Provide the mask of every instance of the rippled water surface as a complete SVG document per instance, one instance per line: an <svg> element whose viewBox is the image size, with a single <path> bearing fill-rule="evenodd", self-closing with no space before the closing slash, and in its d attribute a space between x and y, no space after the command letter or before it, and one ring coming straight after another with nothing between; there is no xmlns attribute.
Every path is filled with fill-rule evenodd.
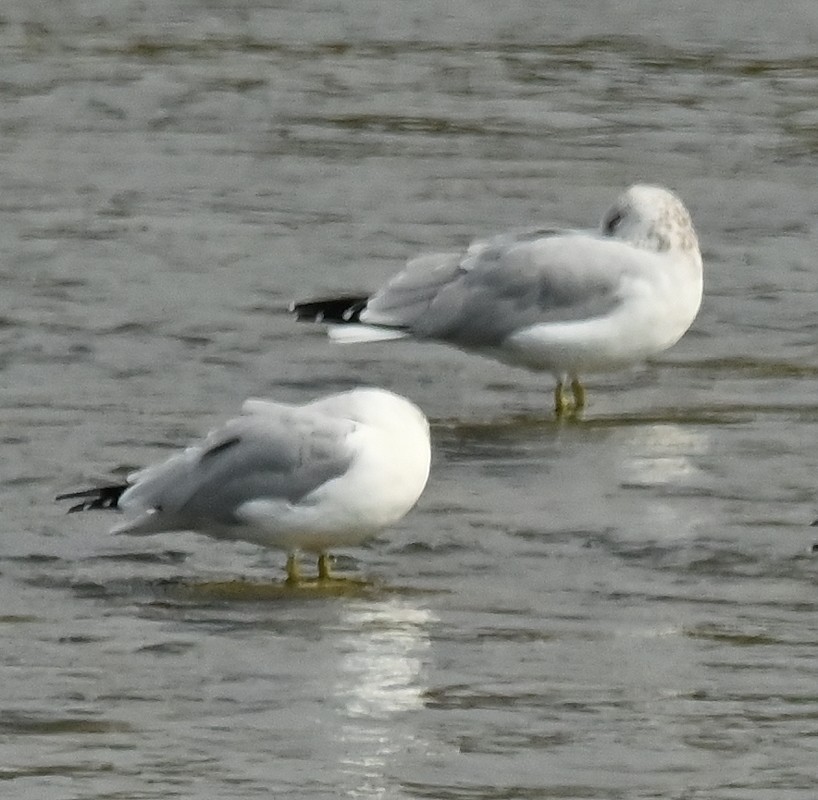
<svg viewBox="0 0 818 800"><path fill-rule="evenodd" d="M817 529L818 340L818 12L810 2L524 2L383 3L364 0L103 2L7 0L0 10L0 434L4 448L0 477L0 792L13 798L544 798L813 799L818 749ZM620 189L639 179L672 186L691 208L706 256L706 297L699 318L681 344L648 365L588 381L590 406L580 421L553 422L550 379L431 345L332 347L319 329L297 325L284 311L292 298L376 285L419 250L460 247L476 236L529 225L593 225ZM281 590L283 554L182 534L136 539L109 536L104 515L65 516L52 496L164 456L259 394L294 402L361 383L388 386L416 400L433 420L433 477L415 512L366 548L337 553L337 571L368 580L342 593Z"/></svg>

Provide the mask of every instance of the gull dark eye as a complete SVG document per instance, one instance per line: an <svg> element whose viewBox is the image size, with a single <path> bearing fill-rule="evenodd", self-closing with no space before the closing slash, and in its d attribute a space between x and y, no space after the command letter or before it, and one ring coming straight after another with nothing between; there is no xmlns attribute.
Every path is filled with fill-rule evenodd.
<svg viewBox="0 0 818 800"><path fill-rule="evenodd" d="M612 235L623 219L623 213L616 211L606 220L603 228L605 235Z"/></svg>

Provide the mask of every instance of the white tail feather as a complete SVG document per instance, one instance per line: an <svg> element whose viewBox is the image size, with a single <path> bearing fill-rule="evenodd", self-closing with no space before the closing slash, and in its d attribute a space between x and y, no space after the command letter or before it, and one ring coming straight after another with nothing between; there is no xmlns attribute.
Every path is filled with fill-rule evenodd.
<svg viewBox="0 0 818 800"><path fill-rule="evenodd" d="M349 344L392 340L404 338L408 335L405 331L364 325L330 325L328 331L330 339L338 343Z"/></svg>

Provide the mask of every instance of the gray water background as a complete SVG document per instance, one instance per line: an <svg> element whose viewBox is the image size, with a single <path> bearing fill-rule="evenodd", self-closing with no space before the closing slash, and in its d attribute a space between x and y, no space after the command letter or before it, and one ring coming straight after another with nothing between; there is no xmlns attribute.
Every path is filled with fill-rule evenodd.
<svg viewBox="0 0 818 800"><path fill-rule="evenodd" d="M814 557L818 426L818 4L751 0L389 3L362 0L105 2L4 0L0 19L0 791L7 798L543 798L814 799L818 772L818 597ZM473 237L531 224L592 226L621 189L638 179L668 185L685 199L697 224L706 263L706 296L699 318L681 344L646 366L588 380L590 406L580 421L557 424L550 414L552 379L431 345L337 347L284 313L289 300L349 288L371 289L417 252L464 246ZM361 383L384 385L413 398L433 420L433 477L415 512L369 547L338 553L338 570L372 580L371 591L334 596L281 594L283 554L181 534L138 539L108 536L105 515L66 516L52 496L160 458L230 415L248 395L298 402Z"/></svg>

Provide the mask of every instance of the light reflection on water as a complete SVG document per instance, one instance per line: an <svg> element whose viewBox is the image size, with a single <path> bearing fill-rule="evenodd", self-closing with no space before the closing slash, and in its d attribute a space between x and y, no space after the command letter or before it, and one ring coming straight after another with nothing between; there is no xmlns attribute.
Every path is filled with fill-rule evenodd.
<svg viewBox="0 0 818 800"><path fill-rule="evenodd" d="M429 628L437 620L431 610L410 605L404 601L392 601L371 606L350 608L341 620L347 631L335 647L340 654L339 673L334 693L341 704L341 715L347 719L342 723L339 735L345 756L341 760L342 772L359 782L348 792L351 797L390 797L392 790L390 786L396 763L409 752L415 757L430 753L430 743L421 739L408 717L424 707L424 696L428 689L424 682L424 662L429 646Z"/></svg>
<svg viewBox="0 0 818 800"><path fill-rule="evenodd" d="M633 451L633 456L625 462L625 481L642 486L661 484L681 483L695 477L701 473L700 458L710 451L710 437L706 429L695 430L672 424L653 424L631 430L630 446Z"/></svg>

